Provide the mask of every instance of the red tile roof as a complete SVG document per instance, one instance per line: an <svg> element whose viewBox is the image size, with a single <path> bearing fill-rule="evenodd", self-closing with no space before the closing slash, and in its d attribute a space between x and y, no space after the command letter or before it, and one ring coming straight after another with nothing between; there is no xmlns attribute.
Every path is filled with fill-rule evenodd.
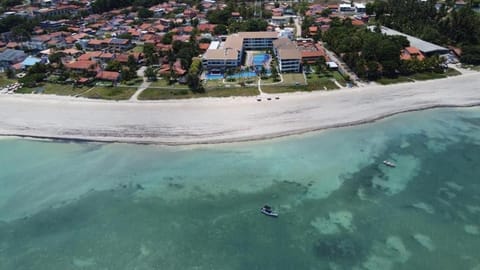
<svg viewBox="0 0 480 270"><path fill-rule="evenodd" d="M95 69L96 65L96 62L94 61L77 61L69 63L68 63L64 66L70 69L85 70L91 70Z"/></svg>
<svg viewBox="0 0 480 270"><path fill-rule="evenodd" d="M99 72L98 72L95 78L97 79L104 80L112 81L116 81L120 78L120 74L119 72L111 71L101 71Z"/></svg>

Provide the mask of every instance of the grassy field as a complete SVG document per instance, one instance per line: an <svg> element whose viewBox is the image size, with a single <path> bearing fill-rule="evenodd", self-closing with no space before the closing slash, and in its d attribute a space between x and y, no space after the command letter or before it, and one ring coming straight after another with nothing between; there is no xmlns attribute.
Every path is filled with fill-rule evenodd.
<svg viewBox="0 0 480 270"><path fill-rule="evenodd" d="M282 73L283 81L284 79L283 84L288 85L295 85L297 84L304 85L308 82L305 82L305 79L303 73Z"/></svg>
<svg viewBox="0 0 480 270"><path fill-rule="evenodd" d="M188 86L177 83L172 84L168 84L167 80L162 79L158 79L158 80L151 82L150 87L154 88L157 87L163 87L179 89L188 89Z"/></svg>
<svg viewBox="0 0 480 270"><path fill-rule="evenodd" d="M48 83L42 83L35 87L32 88L24 87L16 91L16 93L30 94L36 92L37 90L39 94L49 94L67 96L72 96L77 95L85 91L89 88L85 86L83 87L79 87L73 88L72 85L66 84L67 85Z"/></svg>
<svg viewBox="0 0 480 270"><path fill-rule="evenodd" d="M412 82L414 81L410 78L402 76L400 76L396 78L389 78L383 77L375 81L378 83L384 85L394 84L399 83Z"/></svg>
<svg viewBox="0 0 480 270"><path fill-rule="evenodd" d="M16 82L18 80L12 79L7 78L4 74L0 74L0 87L2 87Z"/></svg>
<svg viewBox="0 0 480 270"><path fill-rule="evenodd" d="M417 73L409 76L399 76L396 78L388 78L384 77L377 80L375 81L383 85L398 83L429 80L435 79L439 79L448 77L453 76L457 76L461 74L458 70L450 68L444 73L440 73L430 72Z"/></svg>
<svg viewBox="0 0 480 270"><path fill-rule="evenodd" d="M100 99L113 100L126 100L128 99L136 92L137 88L133 87L95 87L91 90L81 94L80 96L88 98Z"/></svg>
<svg viewBox="0 0 480 270"><path fill-rule="evenodd" d="M332 74L333 78L342 86L345 87L347 86L347 82L342 74L338 71L333 71Z"/></svg>
<svg viewBox="0 0 480 270"><path fill-rule="evenodd" d="M143 53L144 47L143 45L138 45L131 50L133 52Z"/></svg>
<svg viewBox="0 0 480 270"><path fill-rule="evenodd" d="M330 90L339 89L339 88L335 83L333 80L334 79L332 74L323 74L319 75L315 74L310 74L307 78L308 85L307 86L307 90L311 91L318 90Z"/></svg>
<svg viewBox="0 0 480 270"><path fill-rule="evenodd" d="M206 97L220 97L243 96L254 96L259 94L258 89L251 87L236 87L234 88L219 88L207 89L205 93L194 93L188 89L170 89L148 88L141 93L139 97L140 100L152 100L175 99L195 98Z"/></svg>
<svg viewBox="0 0 480 270"><path fill-rule="evenodd" d="M299 86L291 85L266 85L261 87L263 92L271 94L280 93L296 92L301 91L307 91L307 86L303 85L297 85Z"/></svg>

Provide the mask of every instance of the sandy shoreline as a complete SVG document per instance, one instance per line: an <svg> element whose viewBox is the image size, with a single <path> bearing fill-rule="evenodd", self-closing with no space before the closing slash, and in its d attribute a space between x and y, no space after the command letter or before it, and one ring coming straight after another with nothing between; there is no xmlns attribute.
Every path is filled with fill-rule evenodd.
<svg viewBox="0 0 480 270"><path fill-rule="evenodd" d="M295 93L274 95L279 96L279 100L264 101L259 102L253 97L215 98L145 102L115 102L55 96L0 95L0 136L21 136L41 138L102 141L109 142L150 143L172 145L180 145L234 142L265 139L314 131L323 129L355 125L370 122L399 113L438 107L460 107L480 105L480 73L475 72L445 79L385 86L372 86L329 92Z"/></svg>

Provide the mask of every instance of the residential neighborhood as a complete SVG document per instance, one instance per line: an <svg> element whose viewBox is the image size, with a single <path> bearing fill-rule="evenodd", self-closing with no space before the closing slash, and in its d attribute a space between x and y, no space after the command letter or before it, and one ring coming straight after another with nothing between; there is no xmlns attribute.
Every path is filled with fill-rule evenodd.
<svg viewBox="0 0 480 270"><path fill-rule="evenodd" d="M6 6L0 20L0 68L4 73L5 84L17 81L24 85L15 93L46 93L110 99L128 99L138 90L140 99L157 99L200 96L206 93L223 96L298 91L327 90L358 86L375 81L381 83L393 78L409 76L419 73L435 72L434 77L455 75L455 71L447 68L447 64L460 62L461 50L457 45L441 46L378 24L380 14L375 14L375 3L357 2L319 3L313 2L266 2L205 0L201 1L168 1L148 2L141 6L120 2L113 4L102 1L49 1L45 0ZM373 48L383 41L385 53ZM370 39L377 45L367 44Z"/></svg>

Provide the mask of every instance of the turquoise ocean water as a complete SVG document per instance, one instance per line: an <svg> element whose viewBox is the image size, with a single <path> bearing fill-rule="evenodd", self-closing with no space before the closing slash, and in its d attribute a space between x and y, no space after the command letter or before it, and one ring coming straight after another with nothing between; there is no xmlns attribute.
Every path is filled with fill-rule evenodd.
<svg viewBox="0 0 480 270"><path fill-rule="evenodd" d="M480 108L467 109L443 109L403 114L376 123L266 141L206 146L176 147L141 145L36 141L10 138L0 139L0 270L59 269L286 269L476 269L480 268ZM259 208L266 203L271 204L281 215L276 219L260 215ZM389 168L381 164L386 159L396 162L397 168Z"/></svg>

